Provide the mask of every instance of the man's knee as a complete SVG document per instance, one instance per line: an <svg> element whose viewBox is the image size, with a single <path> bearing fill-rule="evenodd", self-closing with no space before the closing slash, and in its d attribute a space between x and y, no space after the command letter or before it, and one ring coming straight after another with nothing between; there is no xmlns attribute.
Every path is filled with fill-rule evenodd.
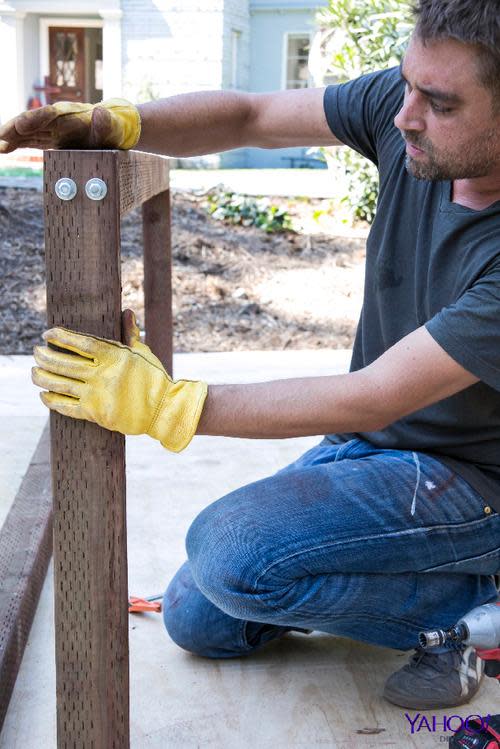
<svg viewBox="0 0 500 749"><path fill-rule="evenodd" d="M244 507L241 502L232 502L229 495L206 508L196 517L188 531L186 542L186 547L193 577L201 592L216 606L228 615L239 619L273 623L279 612L274 604L274 596L279 599L282 589L268 576L261 577L264 567L268 566L271 556L276 553L276 545L270 546L265 534L261 535L262 523L251 514L251 503Z"/></svg>
<svg viewBox="0 0 500 749"><path fill-rule="evenodd" d="M203 594L217 606L231 615L242 619L255 612L239 610L234 604L242 597L251 596L256 592L254 583L262 555L259 550L255 532L255 525L248 516L248 511L243 510L240 501L233 502L234 493L207 507L195 518L188 531L186 539L186 548L193 578Z"/></svg>
<svg viewBox="0 0 500 749"><path fill-rule="evenodd" d="M196 600L199 595L191 575L187 561L178 571L170 583L164 595L162 608L164 624L171 639L180 647L190 652L200 654L200 643L197 642L196 631L199 618L197 610L200 604Z"/></svg>
<svg viewBox="0 0 500 749"><path fill-rule="evenodd" d="M229 658L244 655L255 648L247 642L245 635L245 622L231 616L219 609L201 593L192 577L189 562L186 562L174 577L165 594L163 604L163 614L165 626L172 640L180 647L196 655L213 658Z"/></svg>

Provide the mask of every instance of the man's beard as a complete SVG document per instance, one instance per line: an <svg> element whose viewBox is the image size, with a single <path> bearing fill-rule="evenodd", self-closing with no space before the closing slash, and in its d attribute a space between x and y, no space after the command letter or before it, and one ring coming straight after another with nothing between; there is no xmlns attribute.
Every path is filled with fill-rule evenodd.
<svg viewBox="0 0 500 749"><path fill-rule="evenodd" d="M421 135L410 131L404 131L403 138L416 147L422 149L426 155L420 160L407 155L405 161L406 170L416 179L433 181L448 180L473 179L488 176L497 163L498 159L498 133L496 129L490 129L479 140L477 137L461 145L460 151L454 152L449 149L444 149L438 154L432 143Z"/></svg>

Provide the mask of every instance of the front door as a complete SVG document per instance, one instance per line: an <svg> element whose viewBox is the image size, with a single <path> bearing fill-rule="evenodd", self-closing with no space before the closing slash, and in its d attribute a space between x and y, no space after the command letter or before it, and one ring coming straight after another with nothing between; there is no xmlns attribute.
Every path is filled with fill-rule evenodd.
<svg viewBox="0 0 500 749"><path fill-rule="evenodd" d="M59 93L51 95L51 102L64 101L74 101L81 102L85 101L85 28L49 27L50 83L60 89Z"/></svg>

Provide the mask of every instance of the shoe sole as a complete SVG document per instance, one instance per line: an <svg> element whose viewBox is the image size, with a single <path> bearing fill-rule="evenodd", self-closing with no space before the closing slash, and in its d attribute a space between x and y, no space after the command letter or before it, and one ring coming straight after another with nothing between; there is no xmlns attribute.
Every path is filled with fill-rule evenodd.
<svg viewBox="0 0 500 749"><path fill-rule="evenodd" d="M417 710L444 709L460 706L469 702L478 694L479 688L460 701L447 704L436 702L428 702L418 701L412 702L409 700L404 700L399 696L384 692L383 697L389 702L399 707L404 707Z"/></svg>

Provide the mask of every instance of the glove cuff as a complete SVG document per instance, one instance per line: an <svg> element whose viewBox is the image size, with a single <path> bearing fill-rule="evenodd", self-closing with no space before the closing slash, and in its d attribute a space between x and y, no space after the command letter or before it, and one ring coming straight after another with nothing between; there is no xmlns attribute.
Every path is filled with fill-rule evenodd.
<svg viewBox="0 0 500 749"><path fill-rule="evenodd" d="M120 136L116 144L117 149L130 150L138 143L141 132L141 120L139 110L131 103L128 100L119 98L111 98L93 106L102 106L109 110L119 121L121 126L121 131Z"/></svg>
<svg viewBox="0 0 500 749"><path fill-rule="evenodd" d="M164 447L174 452L180 452L188 446L196 432L201 415L208 392L208 386L205 382L181 380L172 383L167 388L150 427L147 433L155 439L159 440Z"/></svg>

